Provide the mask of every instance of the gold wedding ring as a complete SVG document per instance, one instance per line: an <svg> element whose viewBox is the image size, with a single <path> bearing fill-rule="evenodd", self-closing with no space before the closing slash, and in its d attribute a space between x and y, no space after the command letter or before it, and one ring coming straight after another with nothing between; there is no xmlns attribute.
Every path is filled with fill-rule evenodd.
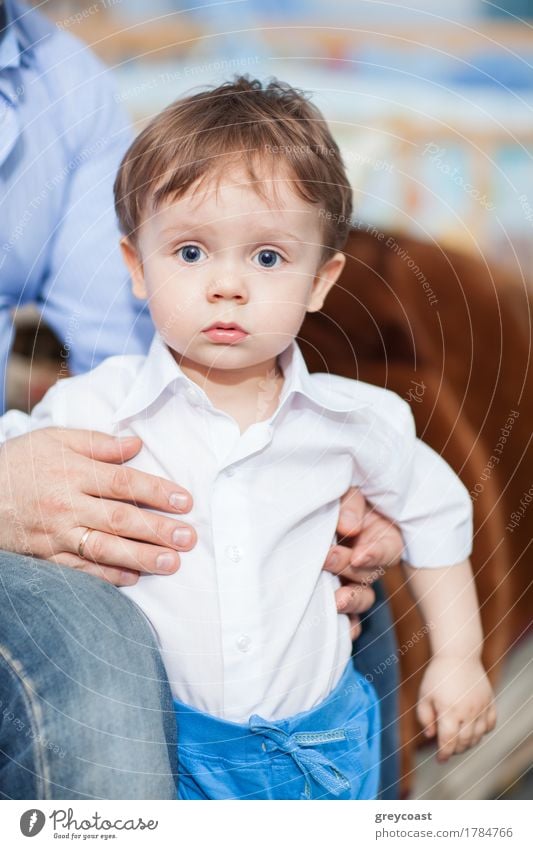
<svg viewBox="0 0 533 849"><path fill-rule="evenodd" d="M90 535L94 529L88 527L83 534L78 545L78 554L80 558L85 559L84 555L84 551L85 545Z"/></svg>

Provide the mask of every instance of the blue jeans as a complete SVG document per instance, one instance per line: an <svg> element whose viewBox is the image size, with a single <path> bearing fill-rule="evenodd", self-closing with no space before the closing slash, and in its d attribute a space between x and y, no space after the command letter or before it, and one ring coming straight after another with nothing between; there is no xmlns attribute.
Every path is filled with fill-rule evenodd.
<svg viewBox="0 0 533 849"><path fill-rule="evenodd" d="M373 686L349 662L338 684L323 701L311 709L280 720L268 720L254 713L245 724L231 722L206 714L178 701L174 702L178 728L179 798L189 800L211 799L284 800L302 799L341 800L376 799L378 790L380 770L380 720L379 703Z"/></svg>
<svg viewBox="0 0 533 849"><path fill-rule="evenodd" d="M399 677L398 650L392 618L382 583L378 580L372 586L376 596L376 602L368 611L361 615L362 633L354 644L354 653L353 660L356 668L373 686L378 696L380 705L381 727L381 773L379 799L400 799L400 750L398 717L399 713Z"/></svg>
<svg viewBox="0 0 533 849"><path fill-rule="evenodd" d="M0 799L175 799L177 794L177 745L175 715L170 688L152 631L137 607L117 589L77 570L0 551ZM384 734L382 738L384 798L392 798L397 779L396 754L391 754L396 726L394 664L382 675L375 675L378 667L395 649L385 603L382 599L365 616L364 630L356 645L355 666L371 680L379 695Z"/></svg>

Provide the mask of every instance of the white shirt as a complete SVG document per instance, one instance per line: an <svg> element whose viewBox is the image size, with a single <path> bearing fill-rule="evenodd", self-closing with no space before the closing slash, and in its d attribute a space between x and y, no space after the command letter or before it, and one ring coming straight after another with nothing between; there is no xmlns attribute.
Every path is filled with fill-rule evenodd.
<svg viewBox="0 0 533 849"><path fill-rule="evenodd" d="M213 406L201 388L184 375L157 333L147 356L129 355L111 357L89 373L57 382L29 417L14 410L0 419L0 438L7 439L37 427L54 426L94 429L118 435L138 435L144 446L128 465L171 479L191 492L195 505L186 518L196 529L199 541L193 550L181 555L182 566L173 576L142 576L136 586L121 589L143 610L156 632L174 697L201 710L240 723L256 712L268 719L279 719L314 707L334 689L351 654L348 618L336 612L334 593L339 580L322 568L336 532L340 498L352 484L360 487L370 503L400 525L406 547L405 558L416 568L457 564L471 554L472 510L469 494L447 464L417 437L409 405L391 391L329 374L309 374L296 342L279 357L285 380L277 410L268 420L256 422L241 435L237 422Z"/></svg>

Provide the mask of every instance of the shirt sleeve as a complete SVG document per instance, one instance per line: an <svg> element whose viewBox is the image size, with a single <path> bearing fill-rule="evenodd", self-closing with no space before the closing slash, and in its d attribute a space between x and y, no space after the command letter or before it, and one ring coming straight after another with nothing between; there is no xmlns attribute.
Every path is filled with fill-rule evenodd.
<svg viewBox="0 0 533 849"><path fill-rule="evenodd" d="M395 423L380 421L374 434L377 444L371 469L356 469L353 485L359 485L369 502L381 513L399 525L405 544L404 558L412 567L429 568L455 565L470 556L472 550L473 522L472 502L467 490L455 473L442 457L416 437L415 424L409 405L396 396L397 405L391 417Z"/></svg>
<svg viewBox="0 0 533 849"><path fill-rule="evenodd" d="M112 186L120 161L132 138L129 122L116 96L107 69L76 39L72 39L72 52L61 64L61 96L55 107L62 125L57 142L65 147L65 168L68 174L60 218L56 223L49 254L47 273L40 294L43 317L63 343L62 359L67 360L70 371L75 374L89 370L110 355L125 353L145 353L155 330L144 304L133 297L129 278L122 261L118 245L120 236L115 216Z"/></svg>

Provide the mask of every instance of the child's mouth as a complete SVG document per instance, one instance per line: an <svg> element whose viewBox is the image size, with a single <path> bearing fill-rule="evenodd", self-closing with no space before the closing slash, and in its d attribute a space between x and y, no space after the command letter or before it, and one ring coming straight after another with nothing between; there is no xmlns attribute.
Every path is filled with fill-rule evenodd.
<svg viewBox="0 0 533 849"><path fill-rule="evenodd" d="M237 324L228 324L220 322L214 324L202 331L210 340L216 344L235 344L246 338L249 334Z"/></svg>

